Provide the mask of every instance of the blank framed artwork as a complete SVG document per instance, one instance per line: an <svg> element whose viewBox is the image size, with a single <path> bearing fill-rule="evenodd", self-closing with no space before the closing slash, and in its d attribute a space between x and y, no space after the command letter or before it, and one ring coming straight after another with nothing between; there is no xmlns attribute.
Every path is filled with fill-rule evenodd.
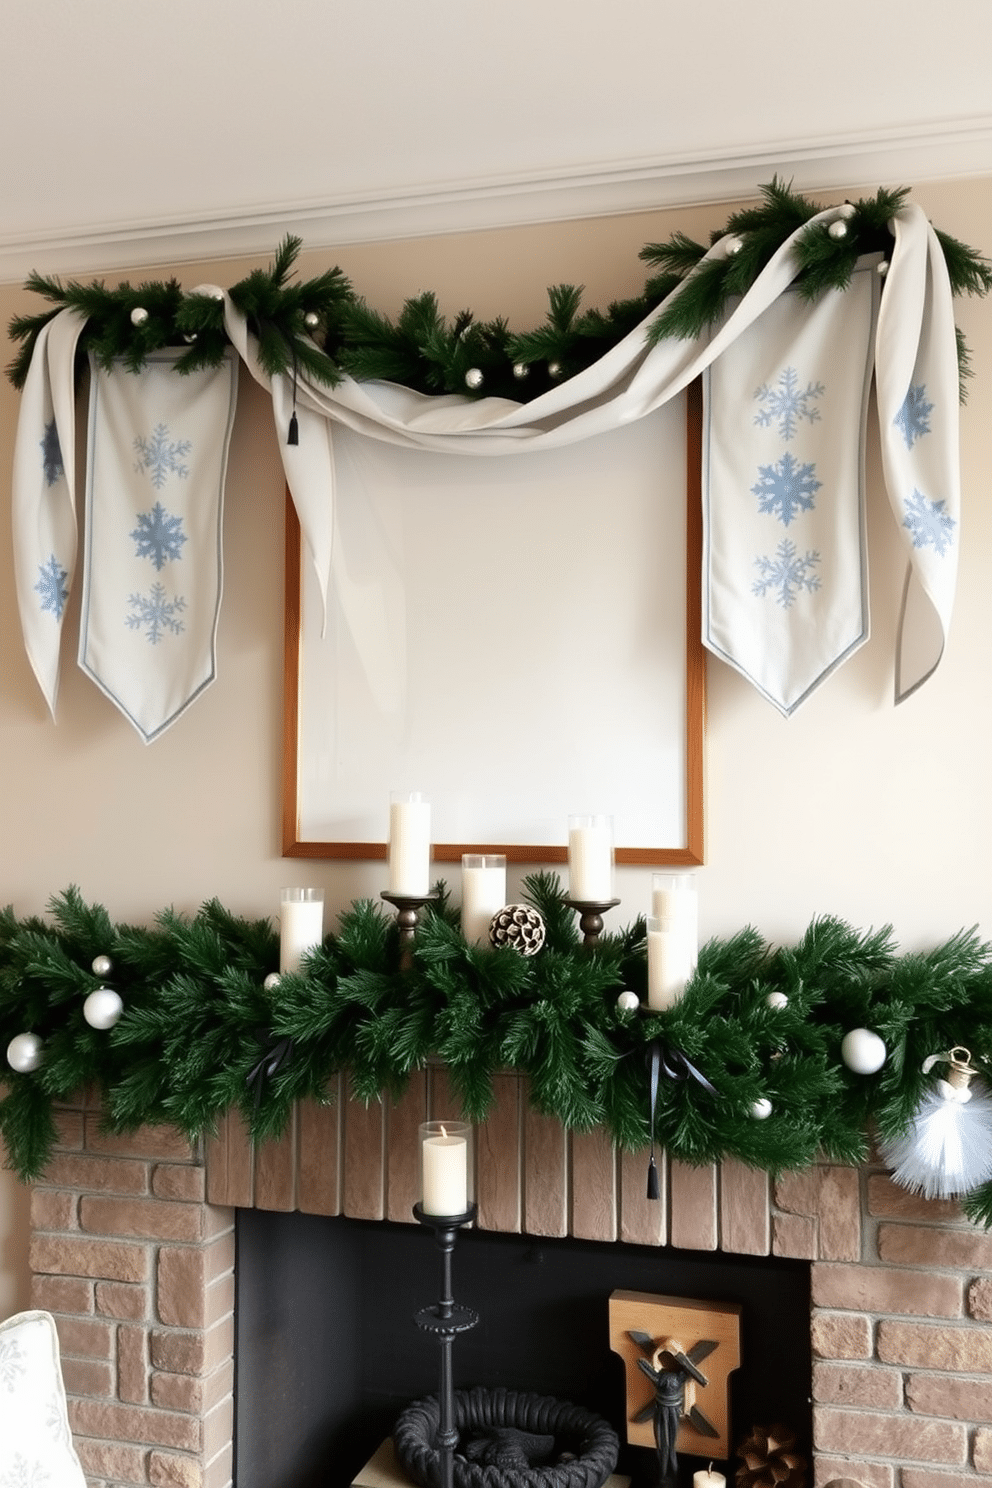
<svg viewBox="0 0 992 1488"><path fill-rule="evenodd" d="M705 666L700 634L700 395L695 384L685 396L628 425L562 448L492 456L427 452L376 440L335 425L334 550L326 616L292 503L287 495L283 848L286 857L385 859L391 791L419 791L430 801L434 859L457 862L463 852L503 852L511 862L565 863L569 815L600 812L612 816L617 863L691 865L702 863Z"/></svg>

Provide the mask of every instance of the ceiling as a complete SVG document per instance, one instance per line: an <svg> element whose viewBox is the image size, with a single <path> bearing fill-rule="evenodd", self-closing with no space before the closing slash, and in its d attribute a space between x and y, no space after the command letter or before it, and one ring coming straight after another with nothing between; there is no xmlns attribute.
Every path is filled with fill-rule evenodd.
<svg viewBox="0 0 992 1488"><path fill-rule="evenodd" d="M497 6L453 0L284 0L4 0L4 86L0 93L0 136L7 141L0 215L0 279L21 279L31 266L57 273L270 250L276 236L292 229L313 246L741 197L778 172L803 189L992 173L992 7L987 0L955 0L953 28L927 0L832 0L830 7L771 0L687 6L659 0L501 0Z"/></svg>

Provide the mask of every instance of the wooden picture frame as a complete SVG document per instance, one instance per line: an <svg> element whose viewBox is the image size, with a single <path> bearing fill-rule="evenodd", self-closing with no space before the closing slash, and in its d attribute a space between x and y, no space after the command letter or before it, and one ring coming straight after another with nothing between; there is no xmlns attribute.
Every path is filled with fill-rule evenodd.
<svg viewBox="0 0 992 1488"><path fill-rule="evenodd" d="M684 675L677 680L685 699L682 796L684 820L678 841L650 845L616 842L615 861L622 865L692 867L704 861L704 799L705 653L701 639L701 600L702 524L701 483L702 393L698 380L685 395L685 467L686 509L685 536L685 624ZM285 670L282 791L283 857L310 859L386 860L386 840L314 840L301 831L301 749L307 748L301 725L301 690L305 683L304 643L308 621L304 613L303 557L299 521L287 490L285 533ZM561 865L567 861L564 822L561 842L434 841L434 861L458 862L463 853L504 853L509 862ZM382 779L383 829L388 819L388 797L396 782ZM576 805L574 811L601 808Z"/></svg>

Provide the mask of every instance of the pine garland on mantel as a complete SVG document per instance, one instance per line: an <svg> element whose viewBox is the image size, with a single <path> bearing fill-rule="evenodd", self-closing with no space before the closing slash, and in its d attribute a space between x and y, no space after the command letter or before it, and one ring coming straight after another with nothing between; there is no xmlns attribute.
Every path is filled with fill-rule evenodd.
<svg viewBox="0 0 992 1488"><path fill-rule="evenodd" d="M655 1118L655 1141L678 1160L698 1165L728 1157L773 1173L807 1166L821 1156L846 1165L866 1161L873 1137L904 1132L929 1081L920 1066L935 1051L963 1044L986 1075L992 1055L992 948L963 931L926 953L898 953L889 928L859 932L835 917L817 918L796 945L771 948L753 927L705 945L683 999L667 1012L622 1011L617 995L626 988L646 1000L646 929L643 917L585 949L556 874L540 873L525 879L525 897L546 922L546 944L533 956L466 945L443 884L418 928L411 968L401 970L397 927L390 911L371 901L356 901L297 971L271 983L279 958L278 937L269 921L239 918L212 899L194 917L163 910L147 928L118 924L71 888L51 900L49 920L0 913L0 1049L27 1030L42 1039L42 1062L30 1073L6 1071L0 1123L10 1166L26 1181L43 1171L55 1143L54 1103L87 1086L100 1091L107 1125L117 1133L165 1122L196 1138L236 1106L259 1141L283 1130L295 1099L329 1100L334 1075L347 1071L353 1096L366 1102L399 1096L412 1073L434 1058L445 1062L465 1117L482 1122L492 1107L494 1073L508 1068L526 1075L531 1105L577 1131L602 1126L622 1149L641 1150L649 1138L649 1050L661 1046L663 1071ZM876 1075L856 1075L841 1059L841 1040L854 1028L870 1028L886 1045L887 1059ZM84 1000L102 985L118 992L125 1010L111 1029L92 1028L83 1015ZM992 1182L963 1199L969 1217L992 1227ZM755 1102L771 1101L768 1119L753 1119Z"/></svg>
<svg viewBox="0 0 992 1488"><path fill-rule="evenodd" d="M357 379L394 382L429 395L458 393L471 397L498 396L525 403L596 362L655 309L666 302L650 328L649 341L694 338L719 319L731 297L745 294L782 242L809 223L796 244L799 292L811 300L830 288L846 288L859 255L878 252L890 257L893 241L888 224L908 196L908 188L885 189L850 204L840 228L810 221L822 207L777 179L761 188L761 203L732 214L710 243L731 234L735 251L701 265L708 248L678 231L665 243L646 245L639 255L653 270L640 295L610 303L606 310L581 308L582 288L563 284L551 287L545 324L526 332L512 332L503 317L481 322L467 309L450 321L440 312L436 295L430 290L408 300L395 321L363 302L339 267L301 283L289 280L302 240L289 236L282 243L269 270L256 270L230 288L230 297L258 339L260 364L270 376L303 370L318 383L334 387L346 373ZM177 281L87 285L32 273L25 286L48 301L51 309L12 318L8 333L21 347L6 372L15 387L23 387L38 333L57 312L72 307L88 318L77 348L81 358L90 349L102 367L119 358L132 371L140 370L150 353L168 345L184 349L175 366L180 373L219 363L228 345L221 302L208 293L184 292ZM973 249L937 229L953 292L982 295L992 290L992 265ZM968 350L958 335L962 378L968 375Z"/></svg>

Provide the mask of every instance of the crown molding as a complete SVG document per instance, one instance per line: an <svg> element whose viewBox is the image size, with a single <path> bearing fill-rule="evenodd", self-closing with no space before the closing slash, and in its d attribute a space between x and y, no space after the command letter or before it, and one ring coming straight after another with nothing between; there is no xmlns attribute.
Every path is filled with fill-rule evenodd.
<svg viewBox="0 0 992 1488"><path fill-rule="evenodd" d="M263 208L157 220L80 225L36 234L0 235L0 282L22 282L33 269L46 274L78 275L159 265L269 255L286 232L300 236L308 249L473 231L746 200L774 175L787 178L799 191L812 192L992 175L992 116L906 130L886 130L858 136L758 144L742 149L664 159L616 161L607 165L454 183L428 183L418 188L319 201L274 203Z"/></svg>

